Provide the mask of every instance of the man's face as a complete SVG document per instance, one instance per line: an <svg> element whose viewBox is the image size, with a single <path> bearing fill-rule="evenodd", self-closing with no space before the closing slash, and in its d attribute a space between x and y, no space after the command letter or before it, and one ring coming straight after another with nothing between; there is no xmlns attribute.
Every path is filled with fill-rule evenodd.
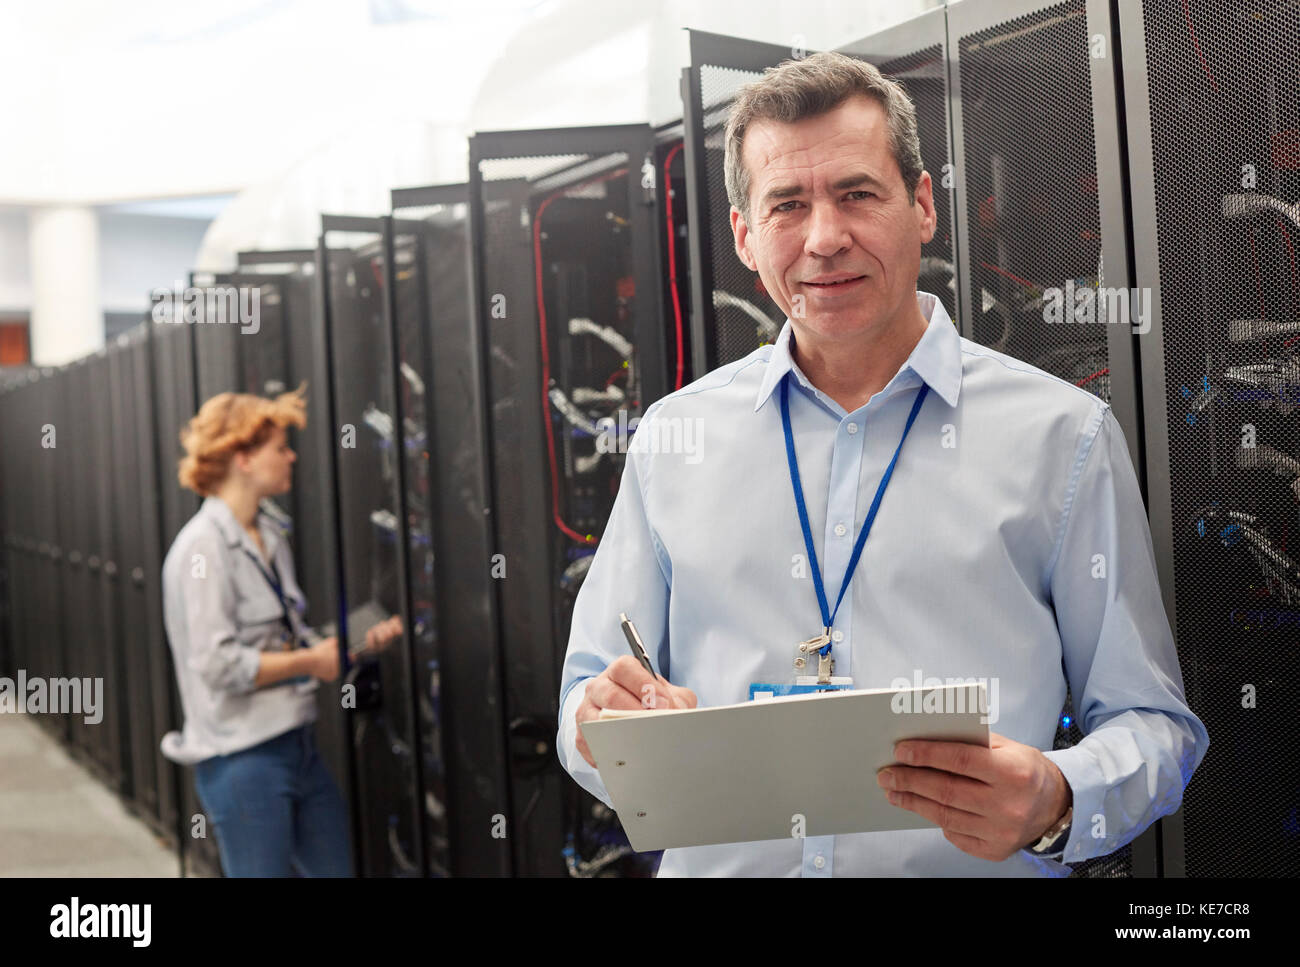
<svg viewBox="0 0 1300 967"><path fill-rule="evenodd" d="M874 329L882 331L914 305L921 244L932 239L936 224L929 173L921 175L914 205L909 203L901 173L891 153L884 109L873 99L856 95L826 114L789 124L760 119L748 128L741 157L750 175L750 217L747 222L733 206L731 215L737 253L746 266L757 271L769 294L790 318L796 332L811 331L824 340L853 339Z"/></svg>

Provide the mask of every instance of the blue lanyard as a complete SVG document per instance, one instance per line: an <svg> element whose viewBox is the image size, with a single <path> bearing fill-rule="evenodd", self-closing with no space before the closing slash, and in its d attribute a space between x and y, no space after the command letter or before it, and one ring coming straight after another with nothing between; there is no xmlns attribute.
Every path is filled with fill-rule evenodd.
<svg viewBox="0 0 1300 967"><path fill-rule="evenodd" d="M283 593L282 585L279 579L278 569L272 560L271 565L274 577L266 569L254 554L246 548L244 548L245 553L253 562L260 573L271 587L278 599L282 609L281 620L290 637L297 639L289 614L289 606Z"/></svg>
<svg viewBox="0 0 1300 967"><path fill-rule="evenodd" d="M903 445L929 389L928 385L923 384L913 404L897 448L880 482L866 518L854 546L833 612L829 607L815 550L798 468L789 413L788 390L789 377L781 383L781 413L790 475L806 548L811 562L814 585L825 627L828 635L856 567ZM824 656L830 652L832 645L828 642L818 652Z"/></svg>

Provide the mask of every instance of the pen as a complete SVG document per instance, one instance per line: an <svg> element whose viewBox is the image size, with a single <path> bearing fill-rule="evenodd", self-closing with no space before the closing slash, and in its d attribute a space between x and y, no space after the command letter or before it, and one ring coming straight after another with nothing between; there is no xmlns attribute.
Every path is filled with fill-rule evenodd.
<svg viewBox="0 0 1300 967"><path fill-rule="evenodd" d="M639 635L631 621L624 612L619 614L621 626L630 648L633 654L642 665L657 680L659 676L655 673Z"/></svg>

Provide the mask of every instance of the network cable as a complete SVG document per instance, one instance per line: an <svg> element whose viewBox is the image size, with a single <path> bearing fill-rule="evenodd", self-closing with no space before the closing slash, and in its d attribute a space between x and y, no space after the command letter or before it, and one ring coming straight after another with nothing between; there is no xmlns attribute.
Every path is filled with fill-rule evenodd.
<svg viewBox="0 0 1300 967"><path fill-rule="evenodd" d="M1300 229L1300 204L1292 204L1265 193L1237 193L1224 196L1222 204L1223 217L1231 219L1240 218L1263 212L1272 212L1280 214L1289 219L1296 227Z"/></svg>
<svg viewBox="0 0 1300 967"><path fill-rule="evenodd" d="M1258 528L1258 517L1240 511L1224 510L1211 506L1202 509L1198 514L1197 532L1204 537L1210 531L1205 525L1206 520L1226 520L1228 524L1219 530L1217 536L1225 548L1244 541L1249 552L1267 579L1276 586L1281 600L1289 606L1300 602L1300 567L1267 536Z"/></svg>
<svg viewBox="0 0 1300 967"><path fill-rule="evenodd" d="M713 293L713 303L716 308L728 307L736 309L748 315L757 325L759 341L774 342L780 333L780 326L765 313L751 302L747 300L720 289L715 289Z"/></svg>
<svg viewBox="0 0 1300 967"><path fill-rule="evenodd" d="M538 314L542 368L543 410L549 413L548 406L556 402L550 370L549 340L541 249L542 233L542 218L549 205L558 198L578 189L626 176L629 168L621 167L615 170L560 189L549 195L538 204L532 222L535 297ZM599 540L592 535L580 533L564 521L559 508L559 479L554 434L551 419L544 419L551 490L552 519L558 529L568 537L582 544L595 545ZM560 392L565 403L572 406ZM629 391L633 385L629 379Z"/></svg>

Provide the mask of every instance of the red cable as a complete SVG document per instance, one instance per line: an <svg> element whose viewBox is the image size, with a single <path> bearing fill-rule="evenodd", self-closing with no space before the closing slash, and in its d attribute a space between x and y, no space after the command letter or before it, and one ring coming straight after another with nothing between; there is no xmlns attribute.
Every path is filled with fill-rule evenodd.
<svg viewBox="0 0 1300 967"><path fill-rule="evenodd" d="M680 389L683 384L684 363L683 348L683 324L676 270L674 227L671 184L669 173L669 167L675 157L683 148L684 142L677 144L670 150L665 158L663 170L667 217L667 235L669 278L675 319L676 341L676 375L674 389Z"/></svg>
<svg viewBox="0 0 1300 967"><path fill-rule="evenodd" d="M1094 372L1081 380L1077 381L1075 385L1081 387L1088 382L1094 379L1109 373L1109 368Z"/></svg>
<svg viewBox="0 0 1300 967"><path fill-rule="evenodd" d="M552 517L557 527L567 536L583 544L594 545L598 543L598 539L577 532L564 522L560 513L558 471L555 450L554 429L550 413L549 382L549 355L540 236L542 215L553 199L572 191L619 177L627 174L628 168L623 168L559 190L546 198L539 204L533 218L533 246L534 252L536 299L538 310L543 372L542 385L542 400L551 484Z"/></svg>
<svg viewBox="0 0 1300 967"><path fill-rule="evenodd" d="M981 261L980 265L988 269L1004 276L1026 287L1040 289L1045 288L1025 279L1024 279L994 265Z"/></svg>
<svg viewBox="0 0 1300 967"><path fill-rule="evenodd" d="M1217 81L1199 45L1187 0L1182 0L1182 6L1187 26L1189 30L1194 48L1204 71L1209 79L1213 90L1218 91Z"/></svg>

